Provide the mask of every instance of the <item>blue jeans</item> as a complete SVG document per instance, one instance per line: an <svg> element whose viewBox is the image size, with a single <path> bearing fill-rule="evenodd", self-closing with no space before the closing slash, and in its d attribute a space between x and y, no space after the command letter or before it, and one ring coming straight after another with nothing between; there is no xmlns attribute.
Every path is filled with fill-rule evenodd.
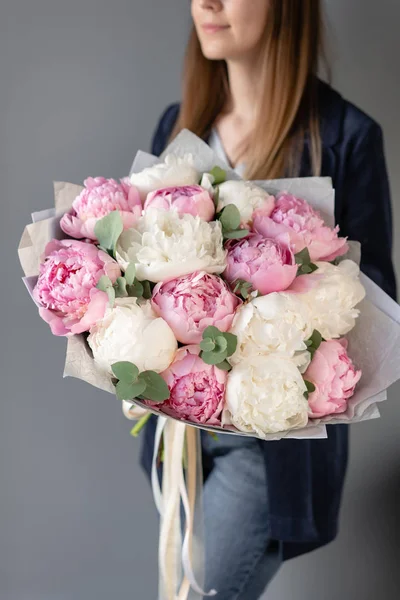
<svg viewBox="0 0 400 600"><path fill-rule="evenodd" d="M278 570L282 562L281 543L270 539L268 528L268 510L266 472L264 458L259 442L253 438L219 434L217 440L203 430L201 434L204 466L207 476L204 487L205 541L206 561L206 590L213 588L218 591L217 600L258 600Z"/></svg>

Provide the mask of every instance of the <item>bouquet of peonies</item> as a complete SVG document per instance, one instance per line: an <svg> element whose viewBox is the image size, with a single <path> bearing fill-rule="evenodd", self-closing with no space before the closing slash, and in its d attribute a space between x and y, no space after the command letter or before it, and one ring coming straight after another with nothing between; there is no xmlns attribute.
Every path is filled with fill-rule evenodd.
<svg viewBox="0 0 400 600"><path fill-rule="evenodd" d="M69 339L65 372L118 395L129 418L140 418L137 432L151 413L200 428L267 439L286 437L326 437L325 424L357 421L380 416L375 403L386 398L386 388L400 377L399 360L384 361L387 356L399 359L400 320L398 306L359 271L359 246L341 237L333 222L333 190L329 180L316 178L257 182L243 181L218 160L209 147L189 132L183 131L160 159L139 152L130 176L118 182L100 177L87 179L83 186L55 183L56 209L33 214L33 223L26 227L19 250L27 287L53 334ZM191 573L187 577L196 589Z"/></svg>

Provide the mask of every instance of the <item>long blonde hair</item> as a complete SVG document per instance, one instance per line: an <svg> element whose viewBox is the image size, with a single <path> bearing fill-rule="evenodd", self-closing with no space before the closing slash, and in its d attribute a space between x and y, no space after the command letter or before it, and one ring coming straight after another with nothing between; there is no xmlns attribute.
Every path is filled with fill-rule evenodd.
<svg viewBox="0 0 400 600"><path fill-rule="evenodd" d="M312 174L319 175L321 170L321 141L317 102L317 74L320 58L328 66L325 51L321 0L269 0L270 4L268 19L263 38L261 95L258 116L253 131L245 145L246 177L250 179L277 178L285 175L296 176L299 172L305 137L309 137ZM229 98L229 87L226 61L210 60L203 55L196 31L193 26L187 48L184 64L182 101L178 118L171 135L171 140L181 129L186 128L203 138L207 136L218 116L223 110Z"/></svg>

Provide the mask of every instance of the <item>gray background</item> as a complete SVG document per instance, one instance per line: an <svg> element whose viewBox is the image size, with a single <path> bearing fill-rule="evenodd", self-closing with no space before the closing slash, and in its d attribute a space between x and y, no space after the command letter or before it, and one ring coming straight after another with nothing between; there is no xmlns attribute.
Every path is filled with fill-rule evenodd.
<svg viewBox="0 0 400 600"><path fill-rule="evenodd" d="M166 104L179 98L179 71L189 22L187 0L0 0L0 70L1 292L0 545L0 600L153 600L156 596L157 522L150 491L137 463L139 443L129 436L130 423L123 417L117 400L77 380L61 380L66 341L52 336L22 286L15 248L30 212L52 205L52 179L80 182L86 175L125 176L137 148L147 148L155 121ZM400 519L399 386L393 388L380 420L355 426L352 432L352 457L343 509L341 535L331 546L285 565L266 596L277 600L321 598L325 600L394 598L400 589L399 548ZM400 197L399 150L400 124L399 38L400 6L398 0L331 0L329 8L335 63L335 82L339 90L379 120L384 127L396 218L396 231L400 224ZM400 266L400 247L397 241L397 266Z"/></svg>

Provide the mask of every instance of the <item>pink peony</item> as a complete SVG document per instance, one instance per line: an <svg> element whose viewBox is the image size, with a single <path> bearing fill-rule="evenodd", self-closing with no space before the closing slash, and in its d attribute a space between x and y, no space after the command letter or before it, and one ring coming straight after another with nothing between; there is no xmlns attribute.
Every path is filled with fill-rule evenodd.
<svg viewBox="0 0 400 600"><path fill-rule="evenodd" d="M227 372L221 370L214 366L206 364L199 356L200 350L199 346L191 345L179 349L173 362L168 369L161 374L170 389L170 398L162 404L162 411L169 415L196 423L212 425L220 425L220 417L224 404L225 388L227 377Z"/></svg>
<svg viewBox="0 0 400 600"><path fill-rule="evenodd" d="M197 185L188 185L190 186L171 187L163 188L149 193L144 204L144 209L151 207L167 210L174 209L180 214L189 214L200 217L206 221L210 221L214 218L215 210L214 203L208 191L202 187Z"/></svg>
<svg viewBox="0 0 400 600"><path fill-rule="evenodd" d="M173 331L178 341L185 344L193 344L201 342L203 331L210 325L216 326L220 331L226 332L231 326L236 309L241 301L231 292L223 280L219 277L202 272L196 272L168 282L157 284L153 291L152 303L154 311L167 322Z"/></svg>
<svg viewBox="0 0 400 600"><path fill-rule="evenodd" d="M266 239L260 234L251 234L245 238L238 241L232 239L225 245L228 250L227 261L227 267L223 274L227 281L232 284L235 280L240 279L250 282L255 290L259 291L262 295L285 290L290 286L296 277L298 268L292 251L289 246L289 240L287 235L280 236L276 239Z"/></svg>
<svg viewBox="0 0 400 600"><path fill-rule="evenodd" d="M339 227L333 228L327 227L319 214L308 203L289 194L284 193L279 196L274 209L269 217L257 210L253 217L253 229L264 236L273 238L282 233L289 233L290 241L296 254L307 247L312 261L331 261L347 252L348 246L346 239L338 236Z"/></svg>
<svg viewBox="0 0 400 600"><path fill-rule="evenodd" d="M95 288L101 276L106 275L114 282L121 274L118 264L106 253L97 249L95 245L75 240L52 240L45 246L44 261L40 266L40 271L37 283L33 291L34 298L41 306L38 313L50 325L53 335L59 335L78 334L89 330L91 326L103 317L108 301L107 294Z"/></svg>
<svg viewBox="0 0 400 600"><path fill-rule="evenodd" d="M303 378L315 384L316 390L309 395L310 418L320 418L328 415L346 412L347 406L347 401L354 393L355 387L361 376L361 370L357 371L347 353L347 339L323 341L315 354Z"/></svg>
<svg viewBox="0 0 400 600"><path fill-rule="evenodd" d="M106 179L102 177L96 178L89 178L84 181L85 188L74 201L71 210L62 217L60 224L63 231L68 235L75 238L87 238L97 240L94 231L97 221L113 211L119 210L125 229L133 227L143 211L139 191L125 178L119 183L113 179Z"/></svg>

